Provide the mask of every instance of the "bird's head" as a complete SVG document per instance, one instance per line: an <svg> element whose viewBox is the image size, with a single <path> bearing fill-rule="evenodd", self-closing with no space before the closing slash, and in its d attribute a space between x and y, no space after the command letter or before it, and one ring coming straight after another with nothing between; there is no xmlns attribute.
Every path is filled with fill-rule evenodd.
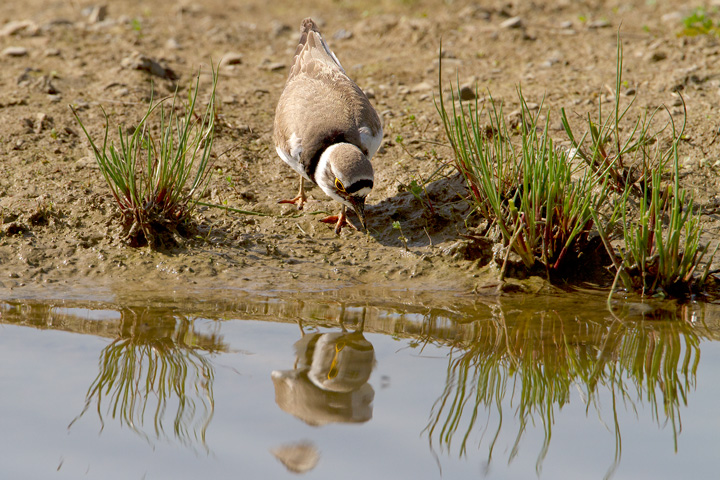
<svg viewBox="0 0 720 480"><path fill-rule="evenodd" d="M365 213L365 200L373 187L374 174L372 164L365 154L357 146L347 143L340 143L332 145L325 150L321 156L316 173L316 182L328 196L354 210L362 223L363 228L367 229Z"/></svg>

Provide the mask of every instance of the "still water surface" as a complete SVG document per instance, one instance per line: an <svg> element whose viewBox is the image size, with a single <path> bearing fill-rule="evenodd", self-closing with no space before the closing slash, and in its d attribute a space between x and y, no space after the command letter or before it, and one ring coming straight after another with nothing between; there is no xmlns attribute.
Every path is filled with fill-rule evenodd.
<svg viewBox="0 0 720 480"><path fill-rule="evenodd" d="M403 479L528 478L567 479L718 478L720 474L720 309L716 305L619 303L611 314L600 295L584 294L475 301L445 299L435 304L413 298L369 302L340 294L235 298L232 302L161 298L102 301L0 301L0 478L27 479L63 478L148 479L209 478Z"/></svg>

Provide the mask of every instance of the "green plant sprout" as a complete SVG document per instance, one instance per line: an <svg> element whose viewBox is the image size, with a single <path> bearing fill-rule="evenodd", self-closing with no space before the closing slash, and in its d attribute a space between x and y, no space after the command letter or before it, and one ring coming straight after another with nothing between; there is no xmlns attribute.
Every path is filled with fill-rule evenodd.
<svg viewBox="0 0 720 480"><path fill-rule="evenodd" d="M703 7L699 7L694 9L691 13L682 20L684 27L682 31L677 35L682 36L690 36L707 35L720 36L720 22L714 21L710 16L708 11ZM715 13L718 11L715 8Z"/></svg>
<svg viewBox="0 0 720 480"><path fill-rule="evenodd" d="M399 221L394 221L392 225L393 229L398 230L400 234L398 238L402 243L404 247L405 251L409 251L408 245L407 242L407 238L404 236L401 225Z"/></svg>
<svg viewBox="0 0 720 480"><path fill-rule="evenodd" d="M218 78L217 71L213 66L212 75L212 88L208 105L200 115L196 114L200 76L198 72L194 87L189 90L186 103L178 99L178 92L153 104L152 99L147 111L138 124L130 131L118 125L118 145L114 142L108 143L110 119L102 108L106 123L102 144L96 143L82 122L76 110L70 107L88 140L101 172L108 184L121 212L125 238L130 245L158 247L169 241L177 243L179 230L189 227L192 212L207 187L211 173L210 164L215 131L215 95ZM153 135L150 120L153 115L159 113L159 139ZM178 111L186 112L182 116Z"/></svg>

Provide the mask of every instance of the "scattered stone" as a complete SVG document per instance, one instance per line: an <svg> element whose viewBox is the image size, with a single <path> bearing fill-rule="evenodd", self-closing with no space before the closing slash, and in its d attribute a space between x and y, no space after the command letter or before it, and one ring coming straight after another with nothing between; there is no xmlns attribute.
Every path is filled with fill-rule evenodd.
<svg viewBox="0 0 720 480"><path fill-rule="evenodd" d="M163 66L155 60L138 52L134 52L133 54L121 60L121 67L148 72L152 75L169 80L176 80L179 78L175 72L168 67Z"/></svg>
<svg viewBox="0 0 720 480"><path fill-rule="evenodd" d="M4 49L0 54L0 55L10 57L22 57L28 55L28 51L25 47L15 46L11 46Z"/></svg>
<svg viewBox="0 0 720 480"><path fill-rule="evenodd" d="M285 64L281 62L270 62L266 64L265 63L264 67L266 70L273 71L277 71L282 70L286 68Z"/></svg>
<svg viewBox="0 0 720 480"><path fill-rule="evenodd" d="M459 18L464 20L471 19L479 19L487 21L491 20L491 12L485 8L482 7L476 4L472 4L460 10L458 14Z"/></svg>
<svg viewBox="0 0 720 480"><path fill-rule="evenodd" d="M237 65L242 64L242 60L243 56L239 53L231 52L224 55L221 61L221 66L233 65Z"/></svg>
<svg viewBox="0 0 720 480"><path fill-rule="evenodd" d="M662 51L657 51L652 53L649 57L649 61L652 62L659 62L663 60L667 59L668 56L666 52Z"/></svg>
<svg viewBox="0 0 720 480"><path fill-rule="evenodd" d="M514 29L521 28L524 24L524 23L521 17L517 16L508 19L504 21L500 24L500 28L510 29Z"/></svg>
<svg viewBox="0 0 720 480"><path fill-rule="evenodd" d="M45 129L50 127L53 123L52 117L48 117L45 113L38 113L35 117L33 128L33 132L37 134L41 133Z"/></svg>
<svg viewBox="0 0 720 480"><path fill-rule="evenodd" d="M544 68L550 68L556 64L563 61L563 54L558 50L552 52L545 62L541 63L540 66Z"/></svg>
<svg viewBox="0 0 720 480"><path fill-rule="evenodd" d="M182 47L178 41L174 38L169 38L165 43L165 48L174 50L181 49Z"/></svg>
<svg viewBox="0 0 720 480"><path fill-rule="evenodd" d="M636 89L631 87L630 87L623 92L623 95L628 96L632 96L636 94Z"/></svg>
<svg viewBox="0 0 720 480"><path fill-rule="evenodd" d="M682 12L677 11L679 12L674 12L665 14L661 16L661 20L663 23L674 24L678 24L682 23L683 17L683 16Z"/></svg>
<svg viewBox="0 0 720 480"><path fill-rule="evenodd" d="M41 75L39 70L31 68L26 68L17 81L18 86L29 87L39 90L40 92L52 95L58 94L59 92L52 83L53 78L52 75Z"/></svg>
<svg viewBox="0 0 720 480"><path fill-rule="evenodd" d="M52 75L43 75L34 82L33 87L43 93L50 95L55 95L60 93L55 87L52 82L53 78Z"/></svg>
<svg viewBox="0 0 720 480"><path fill-rule="evenodd" d="M31 21L27 20L21 21L11 21L5 24L0 30L0 37L7 36L15 35L21 32L25 31L32 34L36 32L38 28L37 28L36 24Z"/></svg>
<svg viewBox="0 0 720 480"><path fill-rule="evenodd" d="M364 92L368 99L374 99L376 96L375 90L372 88L368 88L364 90Z"/></svg>
<svg viewBox="0 0 720 480"><path fill-rule="evenodd" d="M593 21L587 23L587 27L590 29L595 29L606 28L610 26L610 22L605 19L602 19Z"/></svg>
<svg viewBox="0 0 720 480"><path fill-rule="evenodd" d="M433 86L430 84L426 82L420 82L410 87L410 93L419 93L426 92L432 90Z"/></svg>
<svg viewBox="0 0 720 480"><path fill-rule="evenodd" d="M56 57L61 55L61 53L59 49L55 48L49 48L42 54L46 57Z"/></svg>
<svg viewBox="0 0 720 480"><path fill-rule="evenodd" d="M74 22L68 19L62 18L57 18L51 20L42 27L44 31L49 31L57 27L72 27L76 24Z"/></svg>
<svg viewBox="0 0 720 480"><path fill-rule="evenodd" d="M277 37L289 32L292 30L290 26L274 19L271 23L271 32L272 36Z"/></svg>
<svg viewBox="0 0 720 480"><path fill-rule="evenodd" d="M27 67L23 72L18 78L17 83L18 86L29 86L37 78L40 71L32 68Z"/></svg>
<svg viewBox="0 0 720 480"><path fill-rule="evenodd" d="M90 23L97 23L101 22L105 20L107 16L107 5L94 5L86 8L82 10L82 13L87 16Z"/></svg>
<svg viewBox="0 0 720 480"><path fill-rule="evenodd" d="M84 100L80 99L76 99L72 104L73 109L78 112L87 110L90 106L88 102Z"/></svg>
<svg viewBox="0 0 720 480"><path fill-rule="evenodd" d="M185 2L181 2L181 3L173 8L174 12L178 15L182 15L186 14L193 15L197 15L201 14L203 10L202 6L196 3Z"/></svg>
<svg viewBox="0 0 720 480"><path fill-rule="evenodd" d="M24 128L24 133L31 133L33 130L33 120L30 118L23 118L19 120L21 124Z"/></svg>
<svg viewBox="0 0 720 480"><path fill-rule="evenodd" d="M347 40L352 38L354 34L350 31L343 29L341 29L339 30L333 34L333 39L338 40Z"/></svg>
<svg viewBox="0 0 720 480"><path fill-rule="evenodd" d="M558 25L560 29L570 29L573 27L573 23L570 21L563 21Z"/></svg>
<svg viewBox="0 0 720 480"><path fill-rule="evenodd" d="M460 100L465 101L474 100L476 97L476 93L474 88L470 85L465 85L461 86L459 94Z"/></svg>

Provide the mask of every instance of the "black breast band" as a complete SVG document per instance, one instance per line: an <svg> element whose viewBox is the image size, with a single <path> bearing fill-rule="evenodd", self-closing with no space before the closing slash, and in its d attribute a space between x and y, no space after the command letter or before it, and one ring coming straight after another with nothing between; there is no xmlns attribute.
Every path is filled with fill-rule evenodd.
<svg viewBox="0 0 720 480"><path fill-rule="evenodd" d="M323 152L332 145L339 143L346 143L347 141L343 132L335 131L317 140L305 151L302 153L307 153L308 157L303 162L306 171L309 177L316 183L315 178L316 170Z"/></svg>

